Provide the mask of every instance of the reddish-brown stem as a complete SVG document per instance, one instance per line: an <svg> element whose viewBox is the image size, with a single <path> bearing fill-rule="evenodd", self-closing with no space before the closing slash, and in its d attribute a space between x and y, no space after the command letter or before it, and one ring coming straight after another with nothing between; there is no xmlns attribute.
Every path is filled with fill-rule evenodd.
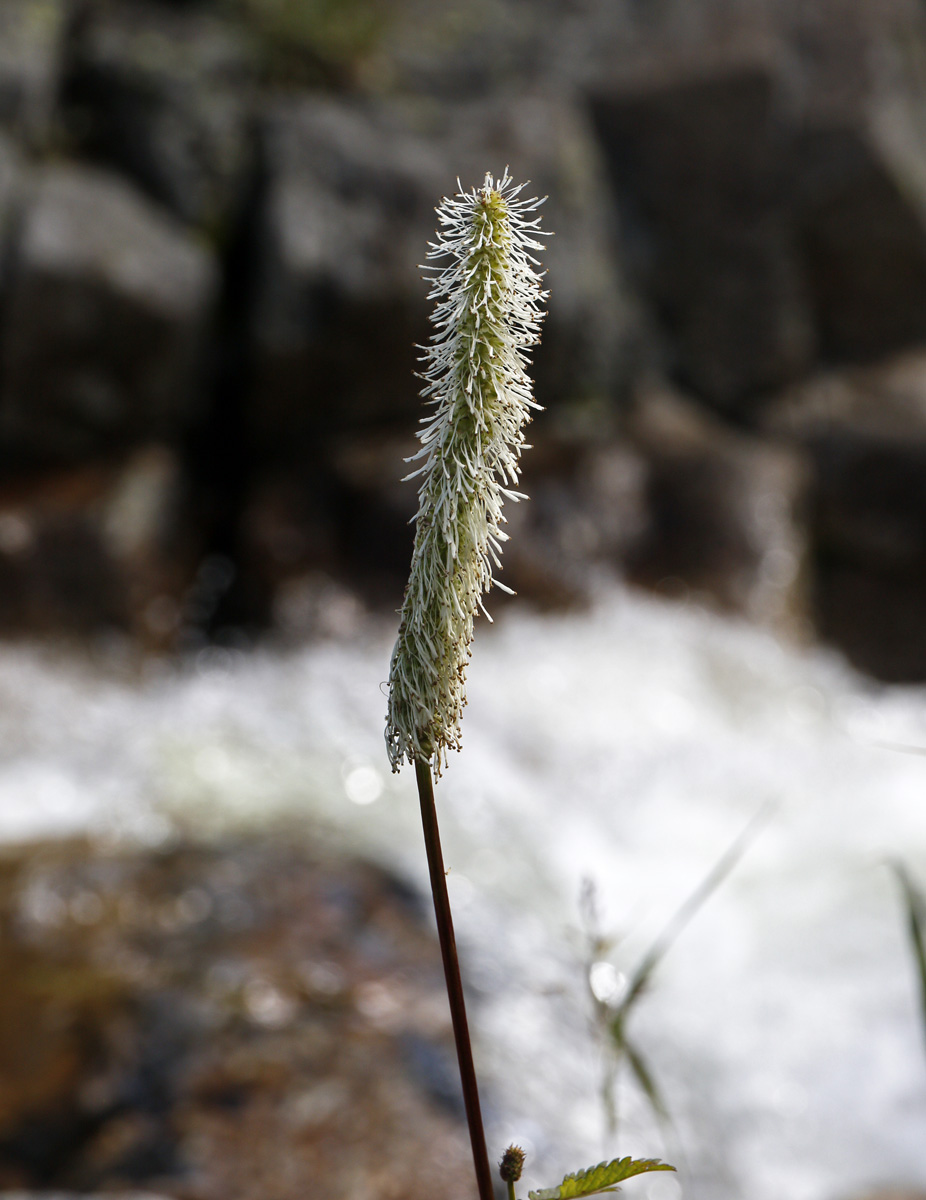
<svg viewBox="0 0 926 1200"><path fill-rule="evenodd" d="M439 833L430 763L418 760L415 765L432 892L465 1106L480 1200L493 1200L494 1192L486 1145L460 972Z"/></svg>

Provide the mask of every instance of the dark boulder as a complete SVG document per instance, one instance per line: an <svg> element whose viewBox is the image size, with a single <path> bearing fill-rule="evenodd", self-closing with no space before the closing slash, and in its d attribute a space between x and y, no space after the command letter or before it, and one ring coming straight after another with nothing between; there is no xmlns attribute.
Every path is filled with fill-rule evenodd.
<svg viewBox="0 0 926 1200"><path fill-rule="evenodd" d="M926 592L926 575L888 574L867 570L840 558L820 557L815 566L813 592L814 615L817 634L844 653L856 668L877 679L890 683L922 683L926 677L926 640L923 635L922 623Z"/></svg>
<svg viewBox="0 0 926 1200"><path fill-rule="evenodd" d="M228 231L241 211L253 162L249 119L255 91L255 57L240 27L221 21L205 10L166 8L157 4L125 3L93 9L76 39L66 95L67 118L73 137L84 152L118 167L182 219L220 236Z"/></svg>
<svg viewBox="0 0 926 1200"><path fill-rule="evenodd" d="M310 463L269 465L258 471L249 483L243 514L239 557L243 582L249 590L252 607L265 618L282 613L282 624L291 634L318 624L316 591L327 592L332 578L349 584L372 603L395 609L401 601L411 559L413 528L409 523L417 508L415 485L399 482L408 469L402 459L415 451L415 441L375 434L334 437L319 445L317 455ZM304 620L296 612L305 609Z"/></svg>
<svg viewBox="0 0 926 1200"><path fill-rule="evenodd" d="M809 533L812 545L815 614L819 631L842 648L857 666L887 681L910 681L926 679L926 637L920 620L926 601L926 361L921 353L873 367L826 376L795 389L767 414L766 428L802 447L810 463Z"/></svg>
<svg viewBox="0 0 926 1200"><path fill-rule="evenodd" d="M780 89L773 73L765 65L745 63L708 76L622 86L596 95L590 104L622 215L622 241L629 268L665 332L672 369L691 390L720 407L732 410L801 373L812 359L815 343L787 201L788 132L782 122Z"/></svg>
<svg viewBox="0 0 926 1200"><path fill-rule="evenodd" d="M0 963L5 983L0 1000L0 1188L120 1192L139 1188L186 1200L297 1199L306 1196L366 1196L370 1200L431 1199L437 1177L448 1200L471 1196L471 1173L457 1087L444 1093L454 1069L438 950L416 896L400 882L376 868L307 846L299 837L280 836L202 846L177 844L160 850L98 852L82 845L47 845L5 854L0 865Z"/></svg>
<svg viewBox="0 0 926 1200"><path fill-rule="evenodd" d="M192 237L122 180L86 167L60 165L38 171L30 193L14 253L2 339L3 379L0 443L22 460L72 459L149 437L170 437L189 424L200 381L201 358L217 290L217 272L212 258Z"/></svg>
<svg viewBox="0 0 926 1200"><path fill-rule="evenodd" d="M180 521L183 476L175 457L165 448L153 446L142 449L118 463L89 465L5 480L0 488L0 634L91 635L117 630L132 634L151 647L169 646L180 632L184 596L189 588L198 547L194 531Z"/></svg>
<svg viewBox="0 0 926 1200"><path fill-rule="evenodd" d="M21 158L13 143L0 133L0 297L4 297L8 280L10 251L22 198L23 178L23 167Z"/></svg>
<svg viewBox="0 0 926 1200"><path fill-rule="evenodd" d="M585 605L602 567L619 572L632 583L668 596L743 615L783 631L805 633L807 621L805 590L805 539L802 522L807 473L800 453L731 430L690 401L654 384L642 387L629 414L591 431L578 425L551 430L525 455L522 485L530 502L505 505L508 534L500 580L529 602L546 609ZM492 596L493 613L507 599Z"/></svg>
<svg viewBox="0 0 926 1200"><path fill-rule="evenodd" d="M508 162L516 179L531 179L531 191L552 194L543 223L557 234L544 258L556 273L543 345L536 355L537 391L543 404L611 391L627 346L629 320L611 264L606 202L591 137L576 109L543 100L431 110L399 105L369 106L316 97L280 106L267 120L264 139L267 174L261 229L258 291L253 320L255 387L251 409L255 430L283 455L322 432L378 428L411 428L418 415L415 344L428 338L426 288L417 271L435 231L434 205L461 180L466 188L481 184L487 169L498 174Z"/></svg>
<svg viewBox="0 0 926 1200"><path fill-rule="evenodd" d="M66 30L70 9L67 0L3 0L0 4L0 124L32 145L42 146L48 139L62 82Z"/></svg>
<svg viewBox="0 0 926 1200"><path fill-rule="evenodd" d="M266 121L263 140L267 179L261 216L259 274L253 322L256 385L250 412L261 439L283 453L323 432L398 420L413 421L416 413L415 342L424 339L427 309L416 266L423 259L424 243L415 233L432 225L432 209L448 182L425 141L383 112L319 97L279 105Z"/></svg>
<svg viewBox="0 0 926 1200"><path fill-rule="evenodd" d="M903 121L903 104L898 96L891 119L858 121L855 125L812 126L803 130L795 141L795 217L808 299L813 312L821 360L830 363L872 362L910 346L926 343L926 182L920 164L926 149L926 136L908 120Z"/></svg>
<svg viewBox="0 0 926 1200"><path fill-rule="evenodd" d="M806 69L799 91L781 50L750 60L745 54L721 69L681 72L666 61L651 79L638 73L597 89L590 103L621 213L621 243L630 273L654 315L671 372L689 391L739 420L753 421L767 398L817 364L866 362L926 341L926 179L922 170L926 141L916 111L923 80L897 78L875 96L871 78L859 79L852 98L834 93L830 57L871 57L876 38L852 25L852 46L840 46L838 31L830 29L821 51L829 71Z"/></svg>
<svg viewBox="0 0 926 1200"><path fill-rule="evenodd" d="M806 622L803 588L806 545L801 522L807 474L800 454L729 429L676 396L659 389L644 391L629 424L628 437L644 461L641 527L626 550L623 561L629 579L669 595L699 599L711 605L795 632Z"/></svg>

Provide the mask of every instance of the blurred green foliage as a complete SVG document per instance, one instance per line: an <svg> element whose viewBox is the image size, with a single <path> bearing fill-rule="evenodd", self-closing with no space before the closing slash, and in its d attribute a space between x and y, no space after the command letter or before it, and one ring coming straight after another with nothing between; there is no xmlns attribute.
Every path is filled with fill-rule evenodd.
<svg viewBox="0 0 926 1200"><path fill-rule="evenodd" d="M350 79L359 62L376 47L398 11L398 0L222 0L223 7L246 25L257 38L263 49L267 73L272 80L282 82L337 84Z"/></svg>

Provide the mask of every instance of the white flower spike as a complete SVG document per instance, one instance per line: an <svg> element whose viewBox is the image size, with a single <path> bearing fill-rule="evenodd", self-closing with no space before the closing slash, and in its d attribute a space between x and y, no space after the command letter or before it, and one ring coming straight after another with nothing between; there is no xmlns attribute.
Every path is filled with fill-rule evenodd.
<svg viewBox="0 0 926 1200"><path fill-rule="evenodd" d="M526 498L516 491L524 427L536 405L527 371L529 349L538 343L546 292L542 291L539 263L529 252L544 249L534 235L545 236L534 213L543 200L517 198L525 185L514 185L507 171L496 183L488 173L481 188L444 198L436 210L440 227L426 257L445 263L423 268L432 273L435 330L422 356L423 399L435 410L422 420L419 451L409 461L422 460L422 465L407 478L421 477L414 549L397 642L391 659L386 737L388 753L394 772L406 760L432 763L438 775L450 749L460 749L466 673L477 606L485 612L482 596L494 584L507 591L493 576L504 540L502 501Z"/></svg>

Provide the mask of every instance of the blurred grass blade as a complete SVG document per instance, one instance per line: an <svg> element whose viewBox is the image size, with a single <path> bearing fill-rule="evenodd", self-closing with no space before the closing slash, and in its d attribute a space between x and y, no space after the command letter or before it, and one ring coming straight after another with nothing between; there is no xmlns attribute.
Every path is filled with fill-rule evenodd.
<svg viewBox="0 0 926 1200"><path fill-rule="evenodd" d="M654 1112L661 1121L667 1124L671 1122L668 1108L643 1057L633 1045L625 1039L623 1044L629 1065L638 1084L646 1096Z"/></svg>
<svg viewBox="0 0 926 1200"><path fill-rule="evenodd" d="M778 801L769 801L762 806L672 917L646 954L633 976L626 995L620 1005L615 1022L626 1017L647 985L654 971L676 940L700 909L732 871L761 829L778 807Z"/></svg>
<svg viewBox="0 0 926 1200"><path fill-rule="evenodd" d="M899 883L906 911L908 933L912 947L918 975L920 998L920 1007L924 1036L926 1038L926 900L923 893L914 883L904 864L899 862L892 864Z"/></svg>
<svg viewBox="0 0 926 1200"><path fill-rule="evenodd" d="M607 1022L607 1029L610 1039L610 1060L605 1069L602 1084L602 1097L608 1134L612 1139L617 1137L619 1117L618 1100L618 1074L626 1054L626 1043L622 1016L618 1015ZM604 1011L606 1006L602 1005L599 1011Z"/></svg>
<svg viewBox="0 0 926 1200"><path fill-rule="evenodd" d="M647 1063L638 1050L626 1038L626 1025L634 1007L646 989L654 971L693 917L733 870L762 827L778 807L778 801L770 801L762 806L672 917L644 956L631 978L630 984L622 1001L614 1008L591 992L596 1012L608 1031L613 1065L606 1068L602 1083L602 1095L606 1124L610 1134L616 1137L618 1122L617 1073L625 1060L663 1129L674 1127L672 1117ZM586 888L585 905L591 914L594 935L593 946L596 954L603 941L597 932L597 919L593 905L593 897L588 896Z"/></svg>

